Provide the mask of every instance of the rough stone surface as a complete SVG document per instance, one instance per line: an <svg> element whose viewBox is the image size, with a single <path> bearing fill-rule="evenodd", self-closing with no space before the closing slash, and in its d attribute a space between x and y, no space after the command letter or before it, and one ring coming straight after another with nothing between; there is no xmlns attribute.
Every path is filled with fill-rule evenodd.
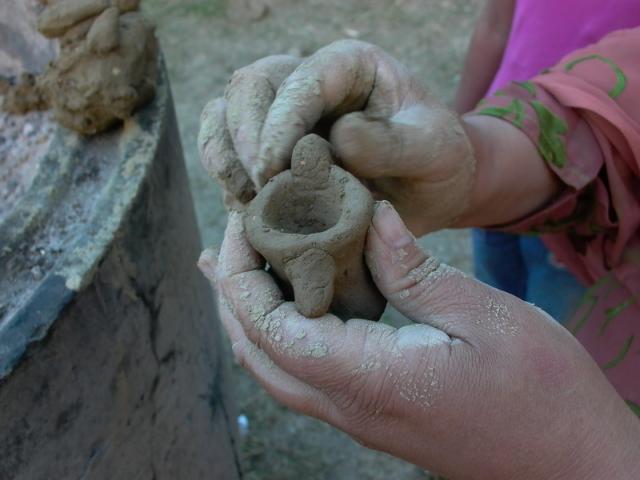
<svg viewBox="0 0 640 480"><path fill-rule="evenodd" d="M51 121L49 112L31 112L24 115L12 115L5 112L0 112L0 222L11 212L14 206L29 188L38 171L39 162L48 149L52 137L55 124Z"/></svg>
<svg viewBox="0 0 640 480"><path fill-rule="evenodd" d="M225 366L220 355L219 336L210 289L195 267L200 245L167 83L159 100L113 136L90 141L94 147L105 148L113 141L121 154L110 156L111 167L104 179L109 198L101 198L102 190L95 188L92 195L100 200L88 203L94 213L71 228L77 238L69 237L65 250L43 271L44 278L27 288L32 296L0 323L0 387L0 480L102 479L239 479L234 447L234 414L224 391ZM11 273L7 257L25 256L23 251L2 251L0 257L0 280ZM28 347L7 367L5 362L16 342L29 337ZM27 224L25 232L32 236L51 225L47 217ZM58 147L71 149L75 142L67 135L56 139ZM2 236L10 229L10 221L0 224ZM88 143L76 138L76 143L88 151ZM65 175L64 164L59 164L58 175ZM81 183L73 183L68 188L80 188Z"/></svg>

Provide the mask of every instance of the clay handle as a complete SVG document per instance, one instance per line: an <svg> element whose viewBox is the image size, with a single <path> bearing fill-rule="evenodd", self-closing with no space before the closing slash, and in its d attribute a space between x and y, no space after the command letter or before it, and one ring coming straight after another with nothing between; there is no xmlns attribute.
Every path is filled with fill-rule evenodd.
<svg viewBox="0 0 640 480"><path fill-rule="evenodd" d="M331 256L319 249L310 249L297 258L291 260L285 264L285 273L293 288L296 307L301 314L307 317L313 318L321 316L328 312L334 295L335 262Z"/></svg>
<svg viewBox="0 0 640 480"><path fill-rule="evenodd" d="M313 190L324 189L328 187L330 171L331 166L334 162L331 153L331 144L316 134L311 134L304 137L295 145L292 156L291 167L294 182L297 188L308 190Z"/></svg>

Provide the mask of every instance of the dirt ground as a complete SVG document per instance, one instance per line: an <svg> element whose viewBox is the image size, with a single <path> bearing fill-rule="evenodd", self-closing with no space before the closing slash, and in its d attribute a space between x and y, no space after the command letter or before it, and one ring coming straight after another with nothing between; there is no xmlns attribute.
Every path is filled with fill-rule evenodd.
<svg viewBox="0 0 640 480"><path fill-rule="evenodd" d="M204 245L220 244L226 220L218 189L200 166L196 145L200 111L208 99L222 95L227 81L233 71L264 56L276 53L307 55L324 45L340 38L356 38L378 44L409 66L436 92L446 101L451 101L457 83L464 53L481 0L269 0L267 14L258 20L248 20L244 6L247 0L187 0L144 0L144 9L156 21L170 76L191 184ZM243 436L241 450L244 478L252 480L325 479L426 479L428 475L414 466L359 446L347 436L318 421L290 412L268 397L246 373L233 364L233 386L239 413L247 416L249 423L248 433ZM470 271L470 251L468 231L445 231L420 240L427 249L442 260L466 271ZM403 321L397 313L389 310L383 320L397 325Z"/></svg>

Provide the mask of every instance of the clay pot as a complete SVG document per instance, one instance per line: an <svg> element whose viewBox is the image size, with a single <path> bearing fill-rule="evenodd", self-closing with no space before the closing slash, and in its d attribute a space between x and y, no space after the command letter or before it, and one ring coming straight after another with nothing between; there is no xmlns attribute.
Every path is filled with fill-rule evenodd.
<svg viewBox="0 0 640 480"><path fill-rule="evenodd" d="M277 276L292 286L296 306L299 312L308 317L319 317L330 311L345 320L350 318L379 319L387 302L374 285L363 258L364 244L373 213L374 200L368 190L353 176L333 163L330 144L317 135L308 135L299 141L294 150L290 169L272 178L249 205L245 222L249 242L266 259Z"/></svg>

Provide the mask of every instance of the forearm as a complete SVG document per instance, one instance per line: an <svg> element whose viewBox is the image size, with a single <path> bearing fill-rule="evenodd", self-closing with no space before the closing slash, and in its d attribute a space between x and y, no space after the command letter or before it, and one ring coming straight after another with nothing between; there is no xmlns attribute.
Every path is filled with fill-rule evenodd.
<svg viewBox="0 0 640 480"><path fill-rule="evenodd" d="M468 114L461 118L462 124L470 140L476 160L476 170L468 207L464 214L456 222L455 227L479 227L511 223L535 211L551 201L562 185L540 156L535 146L524 133L508 122L488 116Z"/></svg>
<svg viewBox="0 0 640 480"><path fill-rule="evenodd" d="M465 61L461 78L454 102L454 109L460 114L466 113L474 108L480 99L485 96L500 65L502 57L504 45L501 38L494 35L487 37L483 36L483 32L475 32Z"/></svg>
<svg viewBox="0 0 640 480"><path fill-rule="evenodd" d="M474 108L479 100L485 96L499 68L509 37L513 12L513 0L489 0L478 21L470 42L454 103L454 109L460 114L468 112Z"/></svg>

